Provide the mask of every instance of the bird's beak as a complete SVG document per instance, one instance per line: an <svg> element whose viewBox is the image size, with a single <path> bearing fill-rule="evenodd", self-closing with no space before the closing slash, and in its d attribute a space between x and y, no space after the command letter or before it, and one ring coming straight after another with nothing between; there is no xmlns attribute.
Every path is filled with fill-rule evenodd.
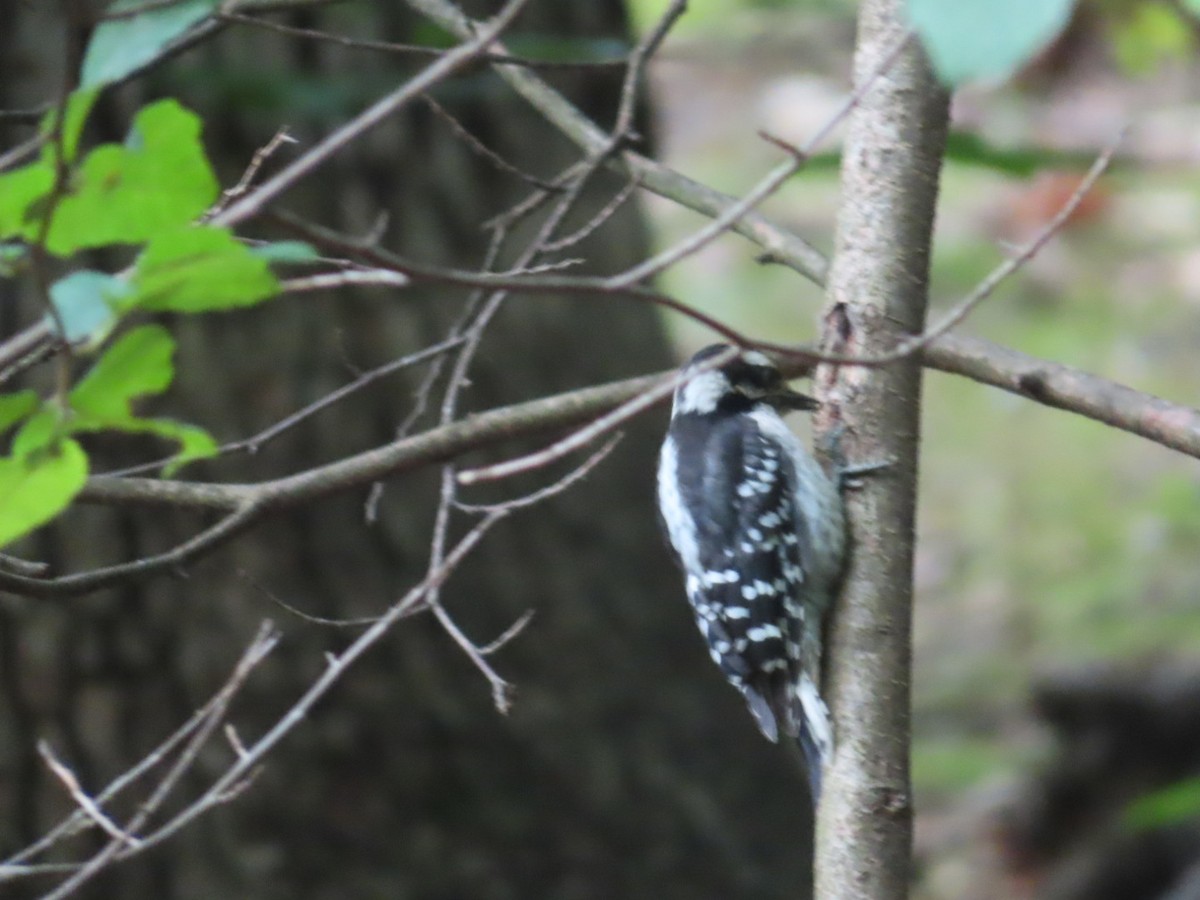
<svg viewBox="0 0 1200 900"><path fill-rule="evenodd" d="M821 404L818 400L806 394L788 388L784 389L767 397L768 402L779 410L803 410L812 411L820 408Z"/></svg>

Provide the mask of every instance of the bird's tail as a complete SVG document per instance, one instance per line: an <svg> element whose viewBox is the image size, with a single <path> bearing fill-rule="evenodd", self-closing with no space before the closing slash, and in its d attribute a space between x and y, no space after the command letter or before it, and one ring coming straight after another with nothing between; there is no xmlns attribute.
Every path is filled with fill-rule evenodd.
<svg viewBox="0 0 1200 900"><path fill-rule="evenodd" d="M828 710L820 695L815 683L809 674L801 673L800 677L794 682L789 710L789 732L795 737L803 755L814 807L818 801L821 791L823 767L832 754L833 744L832 727Z"/></svg>

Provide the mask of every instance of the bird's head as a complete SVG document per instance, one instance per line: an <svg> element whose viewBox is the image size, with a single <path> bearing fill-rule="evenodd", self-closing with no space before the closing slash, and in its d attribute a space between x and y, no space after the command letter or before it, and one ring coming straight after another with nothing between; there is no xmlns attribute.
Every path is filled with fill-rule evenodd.
<svg viewBox="0 0 1200 900"><path fill-rule="evenodd" d="M697 352L684 367L685 374L692 375L675 390L674 413L706 414L724 411L735 412L765 403L781 411L818 409L820 403L813 398L789 388L779 368L765 355L757 351L744 350L717 368L703 369L703 364L730 350L729 344L713 344Z"/></svg>

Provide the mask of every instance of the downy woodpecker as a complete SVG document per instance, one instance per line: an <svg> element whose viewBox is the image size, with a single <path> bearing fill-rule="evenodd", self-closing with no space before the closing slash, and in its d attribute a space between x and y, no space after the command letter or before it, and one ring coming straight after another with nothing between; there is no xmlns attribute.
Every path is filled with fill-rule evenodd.
<svg viewBox="0 0 1200 900"><path fill-rule="evenodd" d="M819 693L822 627L842 570L845 541L843 508L837 479L829 477L783 421L781 412L814 409L818 402L787 387L778 368L763 354L747 350L719 368L696 371L704 362L729 350L726 345L713 345L697 353L684 368L686 379L675 391L670 426L661 451L657 480L658 503L663 524L685 574L685 590L711 656L731 684L741 691L762 733L775 743L781 732L797 740L804 756L814 804L819 797L822 769L833 745L829 712Z"/></svg>

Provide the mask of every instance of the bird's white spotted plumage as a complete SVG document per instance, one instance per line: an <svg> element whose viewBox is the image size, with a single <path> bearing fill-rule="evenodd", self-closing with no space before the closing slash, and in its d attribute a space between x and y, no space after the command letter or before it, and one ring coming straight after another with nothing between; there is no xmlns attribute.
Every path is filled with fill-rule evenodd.
<svg viewBox="0 0 1200 900"><path fill-rule="evenodd" d="M820 681L821 626L842 568L844 530L841 500L836 486L786 425L779 410L812 405L785 388L779 372L764 355L747 351L721 367L693 375L676 390L670 428L662 449L658 472L658 499L663 525L685 573L685 590L712 658L729 681L741 691L762 733L775 742L781 732L798 740L806 758L815 799L819 790L821 766L832 748L832 728L818 688ZM692 369L728 349L721 344L699 352L688 365Z"/></svg>

